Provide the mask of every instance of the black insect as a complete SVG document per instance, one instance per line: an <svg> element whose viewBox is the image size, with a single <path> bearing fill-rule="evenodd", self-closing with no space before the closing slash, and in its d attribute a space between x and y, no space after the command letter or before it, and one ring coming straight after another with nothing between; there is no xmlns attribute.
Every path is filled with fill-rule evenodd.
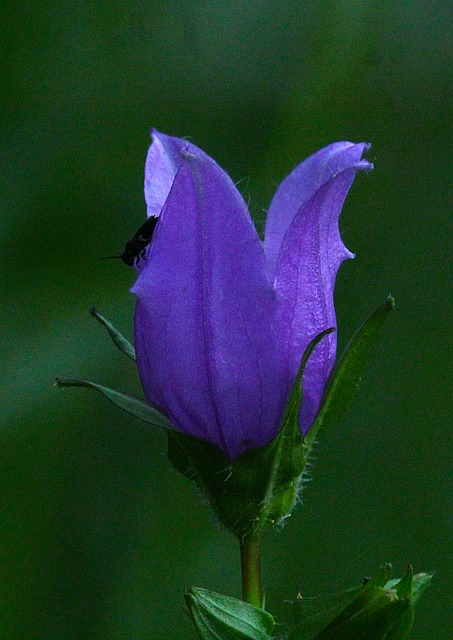
<svg viewBox="0 0 453 640"><path fill-rule="evenodd" d="M158 221L158 217L149 217L133 236L126 244L122 253L117 256L108 256L102 259L121 258L126 265L131 266L138 263L145 253L147 247L151 241L153 233Z"/></svg>

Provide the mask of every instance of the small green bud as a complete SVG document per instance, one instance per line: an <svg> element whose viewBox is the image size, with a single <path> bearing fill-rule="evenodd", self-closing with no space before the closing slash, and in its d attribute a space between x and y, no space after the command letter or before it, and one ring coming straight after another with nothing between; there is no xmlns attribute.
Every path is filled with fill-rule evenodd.
<svg viewBox="0 0 453 640"><path fill-rule="evenodd" d="M382 566L379 572L363 585L332 596L313 598L298 598L294 603L294 611L296 623L289 636L289 640L406 640L411 630L414 618L414 606L421 594L429 585L432 578L432 574L419 574L414 576L411 565L402 580L391 580L392 566L388 564Z"/></svg>

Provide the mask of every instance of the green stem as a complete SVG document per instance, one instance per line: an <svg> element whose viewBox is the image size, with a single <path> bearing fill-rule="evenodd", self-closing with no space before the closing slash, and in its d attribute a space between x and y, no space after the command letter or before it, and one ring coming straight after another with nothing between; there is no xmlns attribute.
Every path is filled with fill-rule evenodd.
<svg viewBox="0 0 453 640"><path fill-rule="evenodd" d="M242 586L243 600L248 603L258 608L262 607L261 579L260 558L260 546L261 538L252 536L246 536L240 540L241 563L242 573Z"/></svg>

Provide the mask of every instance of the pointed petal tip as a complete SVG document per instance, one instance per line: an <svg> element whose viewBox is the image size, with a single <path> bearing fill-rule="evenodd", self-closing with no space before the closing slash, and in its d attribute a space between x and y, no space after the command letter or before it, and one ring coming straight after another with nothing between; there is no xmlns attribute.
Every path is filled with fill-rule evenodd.
<svg viewBox="0 0 453 640"><path fill-rule="evenodd" d="M358 163L360 164L360 168L365 171L368 172L374 169L374 164L362 158L362 160ZM362 142L364 143L360 143L362 147L362 155L368 152L371 148L371 143L367 142Z"/></svg>
<svg viewBox="0 0 453 640"><path fill-rule="evenodd" d="M163 146L165 146L166 142L171 144L171 141L179 141L179 139L175 137L168 134L162 132L153 127L150 129L151 145L156 144Z"/></svg>
<svg viewBox="0 0 453 640"><path fill-rule="evenodd" d="M358 159L357 164L358 169L367 171L371 171L374 167L373 163L361 157L368 152L371 148L371 143L365 142L359 143L343 143L355 148L360 149L360 159Z"/></svg>
<svg viewBox="0 0 453 640"><path fill-rule="evenodd" d="M362 171L369 172L374 169L374 164L364 159L362 159L357 162L349 166L344 168L343 171L352 170L350 169L357 171L361 170Z"/></svg>
<svg viewBox="0 0 453 640"><path fill-rule="evenodd" d="M357 168L366 172L369 172L373 170L374 168L374 164L366 160L362 160L358 163Z"/></svg>

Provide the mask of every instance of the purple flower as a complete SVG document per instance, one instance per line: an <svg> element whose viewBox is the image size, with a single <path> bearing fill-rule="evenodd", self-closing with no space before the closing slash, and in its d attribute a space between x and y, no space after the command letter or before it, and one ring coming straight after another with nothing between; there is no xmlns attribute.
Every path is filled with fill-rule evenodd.
<svg viewBox="0 0 453 640"><path fill-rule="evenodd" d="M370 145L341 142L328 146L302 162L282 183L270 204L263 243L259 238L244 200L227 174L207 155L191 143L155 132L145 166L145 193L148 215L160 217L145 259L138 264L138 277L132 291L136 295L135 342L139 373L147 399L160 406L179 430L217 444L232 461L243 451L266 444L278 433L285 405L303 353L310 340L325 329L336 325L333 297L336 273L343 260L353 257L340 238L338 220L344 200L358 170L370 170L373 166L360 158ZM335 332L324 338L314 351L305 371L303 382L304 397L300 414L300 426L304 435L310 429L321 401L323 390L335 360L336 340Z"/></svg>

